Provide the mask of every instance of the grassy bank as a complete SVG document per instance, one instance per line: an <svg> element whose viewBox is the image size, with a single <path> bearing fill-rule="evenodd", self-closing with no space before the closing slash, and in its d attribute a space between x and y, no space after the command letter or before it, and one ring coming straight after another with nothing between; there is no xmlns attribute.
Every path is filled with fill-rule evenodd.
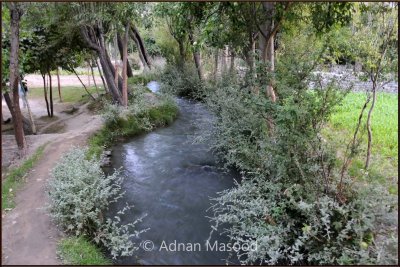
<svg viewBox="0 0 400 267"><path fill-rule="evenodd" d="M103 112L111 114L111 119L105 121L103 128L90 137L88 142L89 150L85 153L89 157L99 157L105 147L108 147L122 138L134 136L151 130L157 127L161 127L172 123L178 112L178 109L174 102L162 96L155 96L149 93L143 88L134 88L138 94L135 98L130 100L131 105L128 109L112 106L111 107L115 112L106 111L109 104L103 104ZM58 252L65 264L90 265L106 265L112 263L105 255L100 247L83 236L77 237L69 237L60 241L58 248Z"/></svg>
<svg viewBox="0 0 400 267"><path fill-rule="evenodd" d="M103 252L95 245L91 242L81 236L79 237L73 237L65 238L60 241L58 245L58 254L62 260L64 264L71 265L112 265L112 262L104 256Z"/></svg>
<svg viewBox="0 0 400 267"><path fill-rule="evenodd" d="M20 166L10 170L6 176L2 183L2 210L15 208L14 197L15 199L15 192L24 184L26 175L29 171L38 161L41 157L43 153L44 149L46 145L42 145L36 150L34 154L23 162Z"/></svg>
<svg viewBox="0 0 400 267"><path fill-rule="evenodd" d="M118 117L114 123L106 125L89 139L89 150L88 152L90 156L94 155L99 156L105 147L109 147L117 140L124 137L131 137L148 131L149 129L144 126L142 122L147 120L152 126L152 128L168 125L173 122L174 119L177 115L178 109L173 103L166 102L149 108L136 116L129 115L124 118Z"/></svg>
<svg viewBox="0 0 400 267"><path fill-rule="evenodd" d="M362 142L359 156L354 159L349 169L351 176L369 180L378 180L383 182L397 180L398 176L397 168L398 164L398 94L378 93L376 105L373 112L371 120L373 137L371 163L368 173L364 170L367 142L367 133L364 129L362 132ZM361 109L367 96L363 93L354 93L347 95L342 104L336 108L336 112L330 117L330 125L325 129L324 134L340 153L344 152L353 135ZM363 119L363 127L365 130L365 125L367 114L365 111Z"/></svg>

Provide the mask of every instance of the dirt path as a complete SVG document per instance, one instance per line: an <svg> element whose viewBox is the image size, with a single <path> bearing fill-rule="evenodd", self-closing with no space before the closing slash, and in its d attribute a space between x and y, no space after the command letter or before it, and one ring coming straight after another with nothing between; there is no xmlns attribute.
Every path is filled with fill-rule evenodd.
<svg viewBox="0 0 400 267"><path fill-rule="evenodd" d="M27 176L27 181L23 189L17 192L16 197L16 206L13 210L2 215L2 254L3 264L35 264L39 265L62 264L60 260L57 258L56 249L57 242L62 234L50 219L45 209L48 203L48 199L45 191L50 171L63 154L75 145L84 145L89 135L100 128L102 123L99 116L89 114L86 106L82 106L79 111L80 114L64 120L66 132L60 134L42 135L36 135L34 138L38 140L48 139L49 143L46 147L42 158L34 168Z"/></svg>

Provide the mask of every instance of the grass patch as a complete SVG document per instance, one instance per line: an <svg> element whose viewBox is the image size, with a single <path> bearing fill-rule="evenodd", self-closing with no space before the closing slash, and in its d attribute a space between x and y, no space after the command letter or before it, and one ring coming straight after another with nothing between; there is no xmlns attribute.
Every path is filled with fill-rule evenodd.
<svg viewBox="0 0 400 267"><path fill-rule="evenodd" d="M61 87L61 93L62 99L64 103L74 103L82 101L82 102L86 102L91 99L89 95L86 92L83 87L79 86L65 86ZM40 88L30 88L29 90L28 97L31 98L44 98L43 88L38 87ZM57 88L55 88L57 87L53 88L53 98L54 102L59 100ZM87 87L88 91L92 94L96 94L97 92L95 86L90 86L92 87ZM104 88L100 88L98 89L99 93L105 93Z"/></svg>
<svg viewBox="0 0 400 267"><path fill-rule="evenodd" d="M128 116L125 118L119 118L114 124L105 126L99 131L89 138L89 146L88 155L99 157L105 147L111 146L118 138L134 136L147 131L142 125L141 120L148 119L151 124L155 127L165 126L171 124L177 115L178 111L177 106L171 103L165 103L158 106L151 107L146 111L136 116Z"/></svg>
<svg viewBox="0 0 400 267"><path fill-rule="evenodd" d="M90 242L86 239L81 236L79 237L71 237L63 239L59 242L58 247L58 253L62 260L64 264L79 265L110 265L113 263L108 259L107 259L99 248L94 244Z"/></svg>
<svg viewBox="0 0 400 267"><path fill-rule="evenodd" d="M398 113L398 94L378 93L375 107L372 116L371 121L373 136L373 149L381 155L395 158L397 161L398 147L398 121L397 117ZM361 109L366 99L366 95L363 93L349 93L344 100L342 104L332 116L331 121L333 128L336 129L346 131L348 136L354 133L354 132ZM365 114L363 120L364 124L366 121L367 113ZM368 136L364 135L365 141Z"/></svg>
<svg viewBox="0 0 400 267"><path fill-rule="evenodd" d="M41 146L37 149L33 155L26 160L18 167L11 169L3 181L2 186L2 210L7 209L11 209L15 207L15 198L14 200L16 190L17 190L23 185L24 179L23 179L27 173L37 162L41 157L45 148L46 144Z"/></svg>
<svg viewBox="0 0 400 267"><path fill-rule="evenodd" d="M397 169L398 163L398 94L378 93L375 107L372 115L371 122L373 138L372 143L371 165L367 173L364 169L366 156L367 140L367 134L366 130L362 130L362 142L360 146L360 153L352 162L349 168L349 174L353 177L357 177L358 179L375 180L382 182L389 181L397 181L398 173ZM347 95L343 102L336 110L330 119L330 125L322 132L341 155L345 150L347 145L352 138L358 119L361 109L366 99L365 93L352 92ZM363 129L365 129L365 125L367 113L364 113L363 120Z"/></svg>

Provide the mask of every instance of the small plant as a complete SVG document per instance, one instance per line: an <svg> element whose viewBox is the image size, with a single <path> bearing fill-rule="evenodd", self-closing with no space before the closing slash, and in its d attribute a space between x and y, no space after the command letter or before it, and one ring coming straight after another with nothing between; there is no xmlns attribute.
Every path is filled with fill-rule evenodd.
<svg viewBox="0 0 400 267"><path fill-rule="evenodd" d="M107 103L102 114L102 117L104 121L107 126L112 125L117 122L121 111L121 107L116 104Z"/></svg>
<svg viewBox="0 0 400 267"><path fill-rule="evenodd" d="M122 197L121 186L123 178L117 170L111 175L105 175L100 166L100 161L96 159L86 159L87 148L74 148L63 156L63 158L55 167L52 171L53 179L50 180L48 191L51 200L50 209L50 215L66 232L75 236L86 236L110 250L112 257L132 255L133 251L137 249L136 245L128 239L132 235L130 231L135 228L137 221L126 225L120 225L119 220L105 219L103 214L109 207L110 203L115 202ZM142 231L133 230L133 235L138 236ZM119 212L122 214L130 209L130 206Z"/></svg>

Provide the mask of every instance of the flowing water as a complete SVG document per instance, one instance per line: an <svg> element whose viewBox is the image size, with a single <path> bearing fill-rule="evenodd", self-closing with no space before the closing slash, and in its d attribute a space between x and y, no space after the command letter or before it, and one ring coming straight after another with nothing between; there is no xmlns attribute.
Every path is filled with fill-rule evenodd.
<svg viewBox="0 0 400 267"><path fill-rule="evenodd" d="M211 206L210 197L216 197L218 192L233 187L234 179L238 179L238 174L233 172L227 173L220 169L206 144L194 144L193 139L203 127L209 125L211 117L202 104L184 99L176 99L179 106L179 115L175 122L171 125L134 138L113 147L112 160L113 168L122 167L123 173L126 177L123 186L126 193L114 210L121 208L126 203L133 204L134 208L123 218L123 223L131 222L142 215L148 214L138 226L139 229L150 228L147 232L141 234L140 239L134 241L142 245L133 257L123 257L117 260L116 264L224 264L230 253L222 246L229 243L227 238L218 234L214 233L210 243L206 243L211 230L211 224L206 216L212 216L211 212L206 210ZM151 90L158 89L158 85L153 83ZM238 263L231 257L229 263Z"/></svg>

